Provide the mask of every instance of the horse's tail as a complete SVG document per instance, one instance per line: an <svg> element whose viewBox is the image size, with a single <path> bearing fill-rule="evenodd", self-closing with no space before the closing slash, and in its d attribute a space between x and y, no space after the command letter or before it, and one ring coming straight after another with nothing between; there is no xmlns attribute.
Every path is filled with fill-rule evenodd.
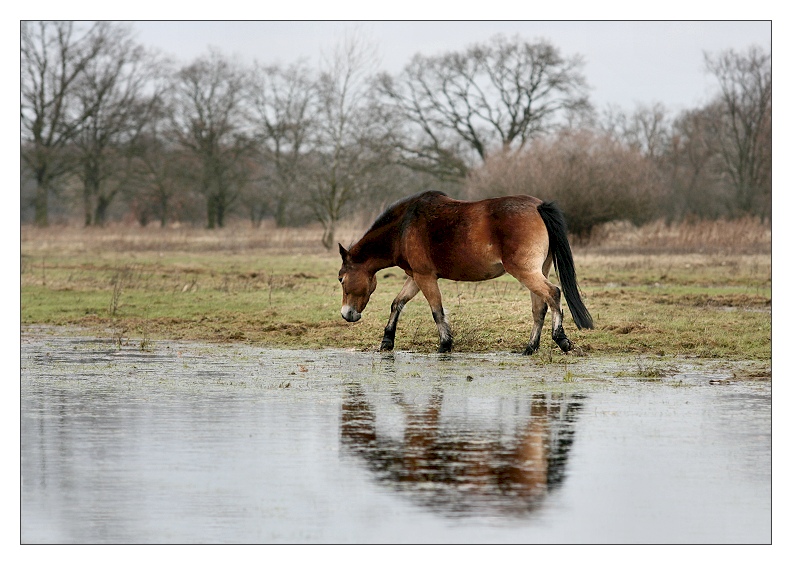
<svg viewBox="0 0 792 565"><path fill-rule="evenodd" d="M592 318L581 298L577 281L573 257L568 240L566 223L562 212L555 202L542 202L537 209L548 231L550 250L559 280L574 321L578 328L586 328L590 329L594 327Z"/></svg>

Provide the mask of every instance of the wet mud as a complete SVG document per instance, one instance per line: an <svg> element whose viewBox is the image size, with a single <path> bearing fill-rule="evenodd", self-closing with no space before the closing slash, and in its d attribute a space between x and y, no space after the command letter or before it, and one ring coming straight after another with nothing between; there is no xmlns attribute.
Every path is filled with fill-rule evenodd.
<svg viewBox="0 0 792 565"><path fill-rule="evenodd" d="M242 344L140 343L83 337L50 328L24 328L21 343L21 542L26 543L770 543L771 379L762 364L685 359L565 357L561 363L509 354L445 354L381 353L337 350L273 350Z"/></svg>

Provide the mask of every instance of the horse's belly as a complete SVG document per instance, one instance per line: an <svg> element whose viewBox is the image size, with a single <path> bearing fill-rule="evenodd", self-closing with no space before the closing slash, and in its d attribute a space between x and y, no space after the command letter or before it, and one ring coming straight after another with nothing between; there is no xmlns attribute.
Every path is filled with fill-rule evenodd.
<svg viewBox="0 0 792 565"><path fill-rule="evenodd" d="M480 281L487 280L498 277L504 274L505 270L502 263L481 263L471 262L463 266L454 266L439 270L438 277L451 280L462 281Z"/></svg>

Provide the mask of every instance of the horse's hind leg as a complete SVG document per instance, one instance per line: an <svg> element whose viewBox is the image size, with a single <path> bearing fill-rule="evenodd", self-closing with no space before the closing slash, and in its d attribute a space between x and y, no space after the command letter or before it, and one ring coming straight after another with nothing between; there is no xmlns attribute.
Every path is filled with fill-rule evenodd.
<svg viewBox="0 0 792 565"><path fill-rule="evenodd" d="M555 308L551 305L553 325L552 328L552 338L562 350L565 353L571 350L573 345L566 335L562 326L563 314L561 306L561 289L552 285L555 291Z"/></svg>
<svg viewBox="0 0 792 565"><path fill-rule="evenodd" d="M528 344L524 352L525 355L529 355L538 350L542 330L546 313L548 308L547 304L540 296L531 291L532 309L533 321L534 323Z"/></svg>
<svg viewBox="0 0 792 565"><path fill-rule="evenodd" d="M561 289L551 283L546 277L552 259L548 256L542 264L542 269L530 269L504 263L507 271L514 276L532 292L532 305L534 324L529 343L524 353L531 354L535 352L538 347L540 336L545 314L549 307L552 314L552 338L565 353L572 349L572 343L567 337L562 326L563 316L561 305Z"/></svg>
<svg viewBox="0 0 792 565"><path fill-rule="evenodd" d="M383 339L380 348L381 351L391 351L394 347L396 328L400 314L407 302L413 298L418 293L419 289L412 277L408 277L405 284L392 303L390 317L385 329Z"/></svg>
<svg viewBox="0 0 792 565"><path fill-rule="evenodd" d="M563 321L563 314L561 304L561 289L554 285L545 277L540 274L531 277L527 283L524 282L533 293L539 296L539 301L546 303L540 312L542 321L544 312L549 308L552 314L552 338L565 353L572 349L572 344L565 334L562 323ZM541 324L537 324L536 320L537 316L536 310L534 310L534 329L537 333L537 335L532 334L532 340L525 352L527 355L532 353L536 350L532 348L534 338L538 347L539 334L541 331Z"/></svg>

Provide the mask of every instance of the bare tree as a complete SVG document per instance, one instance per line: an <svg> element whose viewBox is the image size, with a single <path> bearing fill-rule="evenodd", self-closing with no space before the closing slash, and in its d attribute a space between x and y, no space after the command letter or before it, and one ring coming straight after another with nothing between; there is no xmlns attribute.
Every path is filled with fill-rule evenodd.
<svg viewBox="0 0 792 565"><path fill-rule="evenodd" d="M77 104L77 84L89 63L99 55L109 39L111 27L107 22L95 23L86 29L78 27L72 22L22 21L21 26L21 125L23 161L31 170L36 183L34 203L36 224L42 226L48 225L48 199L57 179L69 172L73 164L66 156L66 150L95 108Z"/></svg>
<svg viewBox="0 0 792 565"><path fill-rule="evenodd" d="M379 80L379 88L408 126L400 143L406 161L419 168L433 172L442 178L463 178L474 164L484 162L490 153L520 149L539 134L552 131L565 113L589 112L586 82L581 72L583 61L578 57L563 58L556 47L545 41L530 43L517 37L509 39L497 35L489 43L472 45L464 51L431 57L416 55L408 65L399 80L383 74Z"/></svg>
<svg viewBox="0 0 792 565"><path fill-rule="evenodd" d="M153 116L165 87L156 58L131 39L131 29L125 26L116 26L108 28L107 39L98 54L87 64L77 84L78 105L85 112L86 118L75 140L78 165L75 171L83 184L85 225L103 225L107 218L108 208L125 183L125 178L131 171L129 162L133 155L133 147L142 129Z"/></svg>
<svg viewBox="0 0 792 565"><path fill-rule="evenodd" d="M371 189L377 162L373 149L375 145L369 136L372 129L369 124L372 114L367 111L371 94L366 75L375 62L372 49L358 36L350 36L337 45L318 80L316 117L317 121L316 149L312 154L311 180L308 184L308 203L324 230L322 243L329 250L335 243L335 230L338 222L355 201Z"/></svg>
<svg viewBox="0 0 792 565"><path fill-rule="evenodd" d="M716 122L711 123L715 151L719 158L723 171L731 181L732 195L731 202L733 215L755 211L758 200L762 197L769 200L771 149L770 139L772 83L771 66L771 56L755 45L743 53L727 50L718 55L705 54L706 69L718 79L721 92L718 101L720 109Z"/></svg>
<svg viewBox="0 0 792 565"><path fill-rule="evenodd" d="M134 179L135 189L127 195L131 209L140 223L145 226L152 218L157 218L162 228L176 216L189 191L186 172L194 162L185 152L183 148L175 144L164 134L163 129L167 127L164 108L159 108L154 117L145 127L134 146Z"/></svg>
<svg viewBox="0 0 792 565"><path fill-rule="evenodd" d="M178 142L192 153L196 160L195 180L206 199L207 228L223 227L227 212L237 199L243 186L247 182L248 164L247 159L252 147L250 132L246 128L248 120L243 106L246 76L243 70L213 49L208 56L200 58L179 72L173 92L172 128Z"/></svg>
<svg viewBox="0 0 792 565"><path fill-rule="evenodd" d="M670 142L671 128L668 109L661 103L657 102L650 106L642 104L638 105L633 113L628 116L622 109L615 107L608 108L605 113L605 122L603 126L606 132L623 141L632 148L653 159L661 158L665 153Z"/></svg>
<svg viewBox="0 0 792 565"><path fill-rule="evenodd" d="M301 61L284 69L277 65L267 66L255 65L250 97L261 159L261 171L256 184L261 188L250 195L249 207L254 224L266 213L272 214L280 227L290 220L290 210L297 203L301 176L301 165L315 140L317 89L316 81Z"/></svg>
<svg viewBox="0 0 792 565"><path fill-rule="evenodd" d="M715 218L726 214L728 210L726 203L728 196L724 188L723 177L716 166L715 143L710 139L713 134L710 125L718 122L719 108L711 104L703 108L683 112L673 123L671 137L666 157L669 192L669 198L666 205L666 218L679 220L689 215L705 218Z"/></svg>

